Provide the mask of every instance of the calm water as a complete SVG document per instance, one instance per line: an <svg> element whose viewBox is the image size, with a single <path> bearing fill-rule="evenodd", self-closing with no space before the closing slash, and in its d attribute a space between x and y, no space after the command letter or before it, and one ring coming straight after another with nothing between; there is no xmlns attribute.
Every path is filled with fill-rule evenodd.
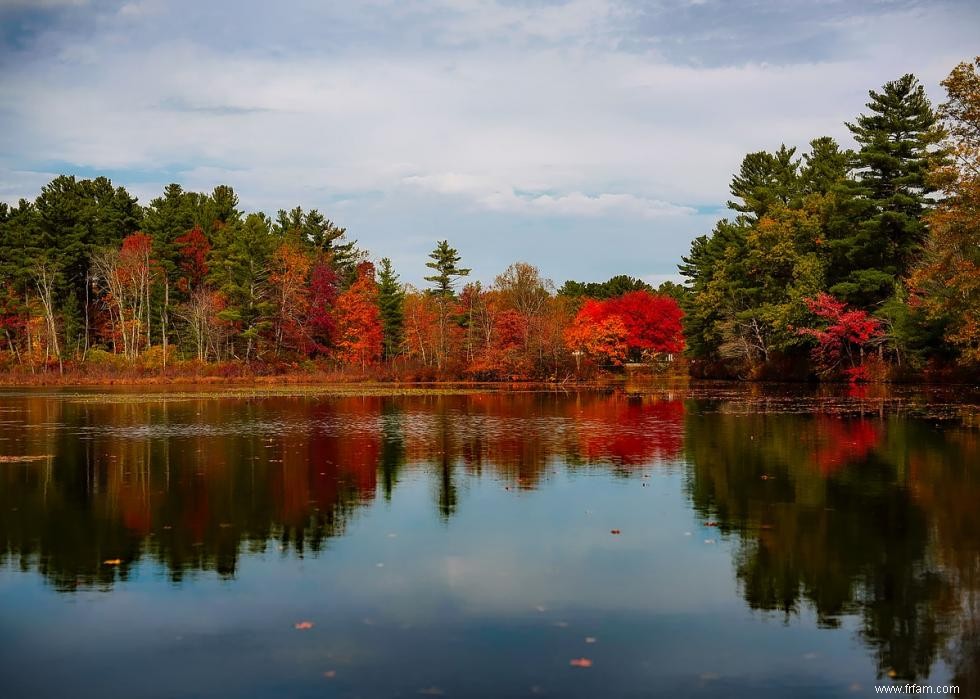
<svg viewBox="0 0 980 699"><path fill-rule="evenodd" d="M873 696L875 682L957 683L963 696L980 696L980 433L962 396L817 397L767 393L755 388L644 393L501 393L352 397L306 394L237 396L0 392L0 697L179 697L598 696L781 697Z"/></svg>

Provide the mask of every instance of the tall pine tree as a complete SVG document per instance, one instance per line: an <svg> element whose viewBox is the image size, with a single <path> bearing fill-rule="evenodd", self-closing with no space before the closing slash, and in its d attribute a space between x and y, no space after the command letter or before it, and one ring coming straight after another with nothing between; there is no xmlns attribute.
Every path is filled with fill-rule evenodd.
<svg viewBox="0 0 980 699"><path fill-rule="evenodd" d="M404 312L404 290L389 258L383 258L380 263L378 280L379 294L379 304L383 328L383 353L385 359L390 359L398 354L403 340Z"/></svg>
<svg viewBox="0 0 980 699"><path fill-rule="evenodd" d="M927 172L944 154L937 146L944 136L923 88L914 75L908 74L899 79L886 83L881 92L871 91L868 112L847 125L860 147L854 158L853 167L854 180L849 199L842 202L830 226L831 274L831 292L851 303L866 308L876 308L893 293L896 282L907 274L926 235L923 215L932 207L928 195L934 190L927 180Z"/></svg>

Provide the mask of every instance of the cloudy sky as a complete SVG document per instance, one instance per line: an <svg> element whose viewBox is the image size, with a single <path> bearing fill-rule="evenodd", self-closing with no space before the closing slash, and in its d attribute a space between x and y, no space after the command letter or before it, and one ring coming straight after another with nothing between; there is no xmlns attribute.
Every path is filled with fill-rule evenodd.
<svg viewBox="0 0 980 699"><path fill-rule="evenodd" d="M728 180L745 152L831 135L849 143L844 122L862 111L869 90L908 71L917 74L938 102L941 80L954 64L980 53L980 3L937 0L825 0L367 0L272 2L268 0L0 0L0 200L32 197L54 174L107 175L146 202L172 180L201 191L225 182L235 188L246 211L313 206L347 228L375 257L390 256L405 280L418 283L434 241L448 237L478 278L488 280L514 260L532 261L550 278L597 280L622 272L655 282L672 276L691 238L710 229L726 201Z"/></svg>

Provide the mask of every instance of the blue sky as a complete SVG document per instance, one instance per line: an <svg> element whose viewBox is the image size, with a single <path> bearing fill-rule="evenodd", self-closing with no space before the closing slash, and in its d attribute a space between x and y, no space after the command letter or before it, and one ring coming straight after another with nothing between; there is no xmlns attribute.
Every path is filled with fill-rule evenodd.
<svg viewBox="0 0 980 699"><path fill-rule="evenodd" d="M203 191L223 182L234 186L246 211L313 206L347 229L376 257L390 256L405 280L420 284L427 253L438 239L449 238L479 279L489 280L514 260L529 260L558 283L568 278L598 280L622 272L655 282L672 276L692 237L709 230L727 200L727 183L745 152L831 135L850 143L844 123L862 111L869 90L908 71L919 76L936 102L943 96L938 83L955 64L980 52L980 4L967 2L754 0L746 3L716 0L428 0L258 2L254 0L0 0L0 200L32 197L55 173L106 174L146 202L172 181Z"/></svg>

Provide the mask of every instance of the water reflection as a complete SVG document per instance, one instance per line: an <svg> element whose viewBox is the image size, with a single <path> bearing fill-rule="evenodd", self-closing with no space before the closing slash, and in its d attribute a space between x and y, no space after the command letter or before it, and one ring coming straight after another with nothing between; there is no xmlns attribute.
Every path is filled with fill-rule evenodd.
<svg viewBox="0 0 980 699"><path fill-rule="evenodd" d="M0 562L40 576L56 591L112 590L144 562L153 562L176 584L214 573L230 582L241 576L242 558L270 552L287 560L321 556L363 513L399 500L403 479L421 479L428 488L429 507L450 531L460 514L486 496L469 493L472 486L489 480L516 497L550 488L562 474L595 473L645 488L650 472L674 473L684 480L687 503L708 533L730 543L736 591L750 610L794 625L812 617L821 629L859 637L873 657L877 677L919 681L945 667L965 697L980 691L980 439L975 428L910 419L885 410L862 416L758 412L738 402L655 394L532 393L323 398L305 395L243 399L93 400L25 394L4 396L0 418L0 548ZM676 544L643 553L680 568L665 584L687 585ZM530 506L518 512L533 529L535 515ZM502 525L491 519L482 525L488 530Z"/></svg>
<svg viewBox="0 0 980 699"><path fill-rule="evenodd" d="M890 417L882 419L784 415L734 415L690 410L686 418L686 456L691 468L688 491L698 514L738 540L734 569L743 597L751 608L793 617L809 606L822 626L836 627L847 614L859 616L861 637L875 652L878 677L913 680L927 676L962 621L967 631L956 643L951 657L960 685L976 688L978 659L975 636L980 533L980 471L977 432Z"/></svg>
<svg viewBox="0 0 980 699"><path fill-rule="evenodd" d="M242 547L254 553L272 545L301 554L319 552L330 538L342 534L347 521L378 495L390 500L405 464L434 471L437 485L433 498L439 511L447 520L458 508L460 479L489 471L515 488L536 488L560 459L576 465L606 464L620 472L651 461L676 459L682 446L682 401L640 397L581 395L572 400L547 394L359 398L325 399L302 397L239 401L197 399L150 402L57 400L42 397L10 399L5 408L4 452L46 458L4 464L0 474L0 555L17 559L22 570L35 567L62 591L126 579L130 563L146 555L165 564L176 582L189 570L214 570L223 576L233 576ZM103 561L117 559L119 566L106 566Z"/></svg>

